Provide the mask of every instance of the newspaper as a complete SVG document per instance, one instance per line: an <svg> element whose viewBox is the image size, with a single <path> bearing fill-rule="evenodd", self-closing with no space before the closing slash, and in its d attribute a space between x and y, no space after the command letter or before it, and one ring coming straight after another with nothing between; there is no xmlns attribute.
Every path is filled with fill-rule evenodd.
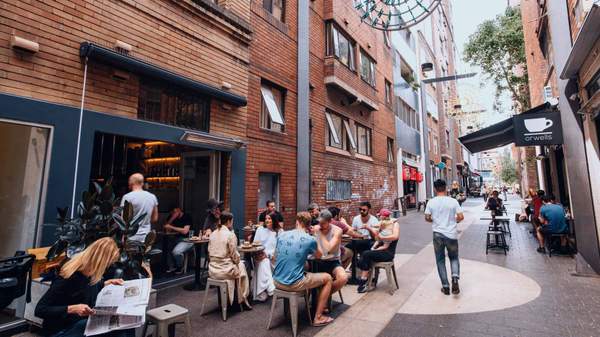
<svg viewBox="0 0 600 337"><path fill-rule="evenodd" d="M125 281L123 285L109 285L103 288L98 295L94 309L96 314L89 316L84 334L90 336L107 333L111 331L118 330L130 329L142 326L145 321L145 314L149 299L151 287L151 279L147 278L143 279Z"/></svg>

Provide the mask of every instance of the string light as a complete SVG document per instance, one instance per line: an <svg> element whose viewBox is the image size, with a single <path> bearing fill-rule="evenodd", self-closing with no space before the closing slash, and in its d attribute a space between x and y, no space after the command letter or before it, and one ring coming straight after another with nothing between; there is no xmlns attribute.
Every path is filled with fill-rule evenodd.
<svg viewBox="0 0 600 337"><path fill-rule="evenodd" d="M355 0L355 7L360 13L361 20L376 29L388 31L399 30L405 29L417 24L430 15L441 2L441 0Z"/></svg>

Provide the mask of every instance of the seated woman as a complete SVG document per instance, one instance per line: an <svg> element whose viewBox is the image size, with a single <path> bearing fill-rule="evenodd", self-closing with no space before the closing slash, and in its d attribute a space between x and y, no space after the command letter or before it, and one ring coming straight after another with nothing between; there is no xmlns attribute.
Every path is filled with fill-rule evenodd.
<svg viewBox="0 0 600 337"><path fill-rule="evenodd" d="M85 327L87 322L87 317L94 314L93 306L95 305L96 298L102 287L111 284L120 285L124 281L120 279L113 279L102 282L102 278L107 268L118 260L120 253L115 241L109 237L105 237L94 242L82 252L74 256L62 266L58 278L53 281L50 288L39 301L35 309L35 315L43 319L43 331L47 336L60 337L76 337L84 336ZM115 331L97 336L110 337L125 337L134 336L134 329Z"/></svg>
<svg viewBox="0 0 600 337"><path fill-rule="evenodd" d="M367 229L370 233L371 237L376 241L389 242L389 246L384 250L369 250L362 253L357 265L357 267L361 270L358 291L360 293L366 292L369 288L367 281L371 267L376 262L386 262L393 261L397 244L399 237L400 229L397 221L392 224L391 233L382 233L369 226L363 224L362 228Z"/></svg>
<svg viewBox="0 0 600 337"><path fill-rule="evenodd" d="M247 308L251 308L247 300L249 292L249 284L245 266L240 259L240 255L237 249L237 238L232 230L233 226L233 214L224 210L220 215L220 220L215 230L211 232L209 241L208 250L210 259L209 268L209 277L221 280L226 280L228 284L229 304L233 303L235 291L237 287L238 303L245 304Z"/></svg>
<svg viewBox="0 0 600 337"><path fill-rule="evenodd" d="M259 253L254 256L256 268L256 282L254 292L255 300L265 301L272 295L275 288L273 280L271 266L273 261L277 240L277 236L281 230L278 221L273 221L278 218L275 213L270 213L265 216L264 227L258 227L255 234L254 242L259 242L265 247L264 251Z"/></svg>

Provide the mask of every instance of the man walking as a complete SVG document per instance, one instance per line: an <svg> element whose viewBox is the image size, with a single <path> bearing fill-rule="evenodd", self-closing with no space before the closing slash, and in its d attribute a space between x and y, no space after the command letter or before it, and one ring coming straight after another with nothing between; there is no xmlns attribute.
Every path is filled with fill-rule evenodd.
<svg viewBox="0 0 600 337"><path fill-rule="evenodd" d="M446 195L446 181L439 179L434 182L434 188L436 192L436 196L428 202L425 212L425 220L432 223L433 235L433 244L435 253L438 272L442 285L441 291L446 295L450 295L450 288L448 280L445 262L446 256L445 250L448 250L448 257L450 261L452 278L452 293L457 294L460 292L458 283L460 271L458 253L458 242L457 223L464 219L462 208L456 200Z"/></svg>
<svg viewBox="0 0 600 337"><path fill-rule="evenodd" d="M144 176L139 173L134 173L129 177L128 184L131 191L123 196L120 206L123 207L126 201L132 204L134 216L134 218L141 214L145 214L144 218L140 222L138 230L135 235L128 238L130 240L144 242L146 235L150 232L152 224L158 222L158 202L155 195L143 189L144 181Z"/></svg>

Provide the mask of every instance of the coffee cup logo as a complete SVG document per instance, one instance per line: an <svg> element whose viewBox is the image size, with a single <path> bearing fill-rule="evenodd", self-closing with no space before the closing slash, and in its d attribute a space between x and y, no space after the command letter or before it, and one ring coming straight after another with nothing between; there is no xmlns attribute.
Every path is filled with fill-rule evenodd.
<svg viewBox="0 0 600 337"><path fill-rule="evenodd" d="M535 118L531 119L525 119L524 122L526 129L530 132L541 132L553 126L553 121L549 119L545 118Z"/></svg>

